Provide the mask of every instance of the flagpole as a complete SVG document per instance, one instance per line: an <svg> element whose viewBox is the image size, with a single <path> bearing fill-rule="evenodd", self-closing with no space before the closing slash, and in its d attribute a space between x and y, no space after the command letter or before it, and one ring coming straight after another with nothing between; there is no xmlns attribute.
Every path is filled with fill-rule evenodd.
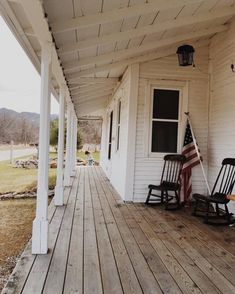
<svg viewBox="0 0 235 294"><path fill-rule="evenodd" d="M210 188L207 180L205 172L201 159L200 155L196 141L192 126L190 119L189 114L188 112L185 112L186 117L187 116L191 131L193 140L195 147L197 155L199 159L203 175L209 194L211 194Z"/></svg>

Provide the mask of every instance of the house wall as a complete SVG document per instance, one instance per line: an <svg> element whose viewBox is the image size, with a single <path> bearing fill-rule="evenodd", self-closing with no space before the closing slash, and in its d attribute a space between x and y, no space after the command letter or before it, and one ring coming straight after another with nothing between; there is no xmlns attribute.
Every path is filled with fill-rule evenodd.
<svg viewBox="0 0 235 294"><path fill-rule="evenodd" d="M133 149L136 131L135 130L137 105L137 96L139 72L139 65L133 65L128 68L123 76L122 80L109 102L103 117L101 148L101 165L107 176L112 184L124 200L133 200L133 187L135 151ZM110 114L113 110L112 148L111 159L108 159L108 144L110 121ZM120 139L119 150L117 150L117 128L118 106L119 99L121 100Z"/></svg>
<svg viewBox="0 0 235 294"><path fill-rule="evenodd" d="M210 89L211 93L210 98L210 113L208 153L209 169L209 181L211 186L213 185L224 157L235 157L235 73L232 73L231 68L231 63L235 63L235 23L233 23L229 31L219 34L212 39L210 46L210 68L211 78ZM235 202L230 201L229 205L232 212L235 213Z"/></svg>
<svg viewBox="0 0 235 294"><path fill-rule="evenodd" d="M164 153L153 157L149 154L148 149L149 140L148 135L149 122L150 118L149 108L151 96L149 89L149 84L158 85L162 83L172 87L177 86L183 87L184 103L180 118L181 122L181 131L183 138L186 118L183 112L188 109L195 134L199 146L204 160L204 165L207 172L208 116L208 79L209 81L208 72L208 47L204 47L196 50L195 59L196 68L188 67L179 67L176 55L149 62L140 64L140 70L137 119L136 144L134 183L134 201L139 202L145 201L149 184L155 184L159 183L162 169ZM204 183L200 166L193 168L193 179L192 183L194 192L206 193L206 187Z"/></svg>

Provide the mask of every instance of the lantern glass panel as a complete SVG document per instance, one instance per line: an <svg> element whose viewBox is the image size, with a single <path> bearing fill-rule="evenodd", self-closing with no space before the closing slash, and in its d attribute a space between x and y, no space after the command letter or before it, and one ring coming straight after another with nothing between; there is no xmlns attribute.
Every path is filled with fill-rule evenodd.
<svg viewBox="0 0 235 294"><path fill-rule="evenodd" d="M179 47L177 51L179 64L181 66L188 66L193 64L193 60L194 48L192 46L188 45L184 45L180 47Z"/></svg>

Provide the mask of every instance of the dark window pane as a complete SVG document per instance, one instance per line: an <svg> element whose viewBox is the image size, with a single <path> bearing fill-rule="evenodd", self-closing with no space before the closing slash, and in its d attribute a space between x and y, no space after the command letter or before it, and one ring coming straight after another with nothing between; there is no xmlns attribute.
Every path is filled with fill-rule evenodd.
<svg viewBox="0 0 235 294"><path fill-rule="evenodd" d="M119 146L120 136L120 126L118 126L117 133L117 150L119 150Z"/></svg>
<svg viewBox="0 0 235 294"><path fill-rule="evenodd" d="M112 133L113 117L113 110L110 114L110 118L109 133L109 138L108 153L108 159L111 159L111 155L112 141Z"/></svg>
<svg viewBox="0 0 235 294"><path fill-rule="evenodd" d="M175 153L177 152L177 147L178 127L178 123L176 122L167 122L153 121L152 124L152 152L161 152L166 153L170 152Z"/></svg>
<svg viewBox="0 0 235 294"><path fill-rule="evenodd" d="M120 124L121 114L121 101L119 101L118 108L118 124Z"/></svg>
<svg viewBox="0 0 235 294"><path fill-rule="evenodd" d="M164 119L178 119L179 103L179 91L177 90L172 90L154 89L153 110L153 118Z"/></svg>

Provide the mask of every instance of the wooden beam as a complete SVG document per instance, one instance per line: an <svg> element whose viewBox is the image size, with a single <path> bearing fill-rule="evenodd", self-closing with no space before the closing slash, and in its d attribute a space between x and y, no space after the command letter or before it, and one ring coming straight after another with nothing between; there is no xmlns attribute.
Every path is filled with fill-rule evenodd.
<svg viewBox="0 0 235 294"><path fill-rule="evenodd" d="M143 4L135 5L133 6L116 9L110 11L83 16L63 21L58 20L50 24L52 28L53 33L65 32L66 31L89 26L117 21L123 19L146 14L160 11L170 9L174 7L182 7L188 4L199 3L202 1L200 0L159 0L151 0L153 1Z"/></svg>
<svg viewBox="0 0 235 294"><path fill-rule="evenodd" d="M138 28L128 30L121 32L119 32L88 39L74 43L67 44L59 48L57 52L61 55L83 49L99 45L102 45L118 41L119 42L128 39L155 33L177 28L207 21L214 20L219 18L233 16L235 13L235 7L231 7L204 13L198 14L191 16L191 15L183 18L179 18L167 21L161 23L157 23L153 25L149 25Z"/></svg>
<svg viewBox="0 0 235 294"><path fill-rule="evenodd" d="M69 77L70 81L76 82L78 78L84 77L87 75L95 74L96 73L110 70L114 68L119 68L127 66L131 64L145 62L156 59L162 58L176 53L176 47L180 45L182 43L177 43L179 44L175 44L174 48L168 49L163 49L153 53L150 53L136 57L130 58L110 64L106 65L98 66L95 68L84 70L77 73L72 76ZM205 40L194 44L191 44L196 48L206 46L209 44L209 40Z"/></svg>
<svg viewBox="0 0 235 294"><path fill-rule="evenodd" d="M116 59L123 59L152 50L171 45L178 42L184 42L184 41L202 37L205 36L215 34L215 33L224 31L228 29L228 25L222 25L220 26L213 27L209 29L205 29L198 31L181 35L171 38L160 40L142 45L138 47L134 47L109 53L103 54L96 56L83 58L77 61L69 62L69 69L68 67L68 63L64 65L66 74L72 69L81 67L82 66L93 65L99 63L110 62ZM70 78L70 75L67 76Z"/></svg>
<svg viewBox="0 0 235 294"><path fill-rule="evenodd" d="M20 0L20 2L24 11L24 13L30 23L35 34L40 44L40 45L48 43L53 43L53 42L53 38L48 26L47 20L45 18L44 10L41 1L33 0ZM52 53L52 71L55 77L58 84L61 85L66 85L66 82L64 76L56 50L54 44L53 44ZM66 87L66 96L69 101L69 96L69 92L67 86Z"/></svg>
<svg viewBox="0 0 235 294"><path fill-rule="evenodd" d="M108 78L92 77L81 77L77 79L75 83L69 81L69 85L78 85L86 83L86 84L89 83L93 82L98 83L105 83L110 82L117 83L119 79L117 78Z"/></svg>

